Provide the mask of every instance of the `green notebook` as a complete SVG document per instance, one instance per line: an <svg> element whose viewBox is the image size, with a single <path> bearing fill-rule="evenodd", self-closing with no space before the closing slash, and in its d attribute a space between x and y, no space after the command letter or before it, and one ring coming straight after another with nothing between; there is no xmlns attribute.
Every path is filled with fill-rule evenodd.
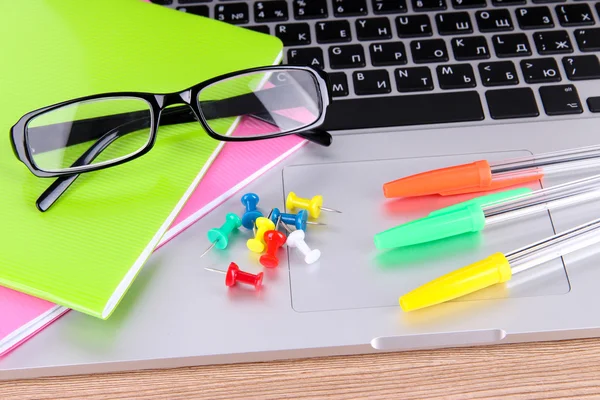
<svg viewBox="0 0 600 400"><path fill-rule="evenodd" d="M155 147L147 154L127 163L104 170L83 174L46 213L36 210L35 201L54 179L36 178L12 153L9 129L25 112L73 98L106 92L121 91L170 92L181 90L214 76L241 69L280 63L282 44L277 38L224 23L136 0L26 0L0 3L0 58L0 129L3 133L0 140L0 219L2 227L0 241L0 285L14 289L102 319L109 317L224 143L209 138L198 123L160 126Z"/></svg>

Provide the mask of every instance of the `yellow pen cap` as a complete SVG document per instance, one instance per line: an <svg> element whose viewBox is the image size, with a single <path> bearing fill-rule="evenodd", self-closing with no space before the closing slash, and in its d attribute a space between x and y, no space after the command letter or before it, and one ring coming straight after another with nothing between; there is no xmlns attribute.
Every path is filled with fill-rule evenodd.
<svg viewBox="0 0 600 400"><path fill-rule="evenodd" d="M437 278L423 285L404 295L399 298L399 304L404 311L412 311L448 301L479 290L492 285L508 281L512 275L511 267L505 256L501 253L496 253L486 258Z"/></svg>

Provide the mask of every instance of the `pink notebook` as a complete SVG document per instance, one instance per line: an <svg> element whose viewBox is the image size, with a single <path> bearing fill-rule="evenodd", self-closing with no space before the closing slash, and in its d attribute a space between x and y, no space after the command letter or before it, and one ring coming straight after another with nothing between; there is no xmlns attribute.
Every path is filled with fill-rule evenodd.
<svg viewBox="0 0 600 400"><path fill-rule="evenodd" d="M162 246L227 199L305 144L307 141L294 135L282 138L242 143L226 143L206 174L160 243L157 248ZM0 286L0 356L3 356L44 328L68 311L68 309ZM262 129L272 130L271 126L254 121L242 120L233 135L246 135L250 130L254 133Z"/></svg>
<svg viewBox="0 0 600 400"><path fill-rule="evenodd" d="M10 289L0 287L0 357L9 351L25 341L30 337L41 330L49 324L65 313L68 309Z"/></svg>

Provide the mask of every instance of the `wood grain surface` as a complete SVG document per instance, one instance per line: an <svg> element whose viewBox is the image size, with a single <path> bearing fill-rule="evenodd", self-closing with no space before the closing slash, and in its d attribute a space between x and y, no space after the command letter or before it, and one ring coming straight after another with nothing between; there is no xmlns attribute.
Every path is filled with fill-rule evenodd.
<svg viewBox="0 0 600 400"><path fill-rule="evenodd" d="M113 374L46 378L37 380L0 382L0 400L57 399L307 399L512 399L600 399L600 339L567 341L395 353L361 356L339 357L247 364L212 366Z"/></svg>

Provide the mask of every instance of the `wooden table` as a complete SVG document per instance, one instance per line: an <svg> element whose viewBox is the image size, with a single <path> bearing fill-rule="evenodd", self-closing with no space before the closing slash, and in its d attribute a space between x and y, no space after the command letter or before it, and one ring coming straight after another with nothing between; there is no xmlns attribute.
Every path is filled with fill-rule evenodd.
<svg viewBox="0 0 600 400"><path fill-rule="evenodd" d="M49 378L28 381L0 382L0 400L52 399L129 399L133 398L154 399L327 399L501 399L600 399L600 339L569 341L436 350L361 356L337 357L263 363L213 366L102 375Z"/></svg>

